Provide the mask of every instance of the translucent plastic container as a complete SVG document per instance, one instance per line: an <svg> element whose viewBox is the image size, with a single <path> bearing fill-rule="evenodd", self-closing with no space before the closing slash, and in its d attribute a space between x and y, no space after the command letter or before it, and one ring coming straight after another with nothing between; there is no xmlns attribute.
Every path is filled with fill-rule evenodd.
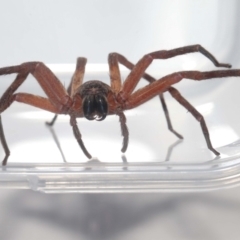
<svg viewBox="0 0 240 240"><path fill-rule="evenodd" d="M184 136L184 140L178 140L167 128L166 122L159 99L157 97L137 108L126 112L128 126L130 134L129 146L125 156L120 152L122 141L118 116L108 116L103 122L90 121L83 119L78 119L78 125L82 134L85 145L94 158L90 161L84 156L73 135L69 122L69 116L60 116L53 128L47 127L43 122L51 120L53 114L22 104L15 103L6 111L2 114L4 130L11 153L6 167L0 168L0 188L31 189L43 192L148 192L171 191L205 191L236 186L240 180L240 141L239 136L240 130L238 110L240 84L238 79L228 78L214 81L194 82L185 80L176 86L181 92L204 116L209 129L213 146L221 153L221 157L215 157L208 149L199 124L188 112L167 94L165 94L167 104L174 129ZM89 64L85 80L97 79L109 82L105 65L99 66ZM74 69L73 65L60 66L65 73L59 72L57 66L50 66L66 85L71 76L70 72ZM31 79L19 90L36 94L42 94L36 81ZM3 90L7 87L12 77L4 76L2 82ZM140 87L147 83L141 80ZM123 70L123 78L128 73ZM5 154L1 151L2 159Z"/></svg>

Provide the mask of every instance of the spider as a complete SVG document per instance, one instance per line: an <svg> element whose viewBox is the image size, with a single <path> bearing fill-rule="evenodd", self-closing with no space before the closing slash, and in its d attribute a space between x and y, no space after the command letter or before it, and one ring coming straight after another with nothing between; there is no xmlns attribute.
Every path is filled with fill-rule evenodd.
<svg viewBox="0 0 240 240"><path fill-rule="evenodd" d="M134 65L122 55L118 53L109 53L108 60L110 75L110 86L98 80L92 80L83 83L83 80L87 59L82 57L78 58L75 71L70 84L68 88L66 89L48 67L41 62L27 62L20 65L0 68L0 75L17 73L16 78L0 99L0 114L5 110L15 101L27 104L52 112L56 114L52 121L47 124L53 125L57 117L57 114L68 114L75 138L87 158L91 159L92 157L84 145L81 134L78 128L76 118L84 117L90 120L102 121L110 114L115 114L119 116L120 123L123 140L122 152L127 151L129 135L124 111L132 109L159 95L165 115L167 121L168 129L179 138L184 138L173 129L166 104L162 93L167 92L193 115L200 124L202 130L208 147L215 155L221 155L212 146L207 126L203 117L172 85L176 84L183 79L187 79L199 81L215 78L232 77L240 76L240 70L218 70L205 72L195 71L181 71L170 74L157 80L145 72L149 65L156 59L166 59L189 53L199 52L209 59L217 67L231 68L230 64L219 63L213 55L200 45L192 45L170 50L165 50L153 52L145 55ZM34 76L47 96L47 98L26 93L14 93L25 80L30 73ZM2 165L6 165L10 152L5 138L0 115L0 138L5 154ZM122 84L119 67L119 63L131 70L125 81ZM136 86L141 78L149 81L148 85L135 91Z"/></svg>

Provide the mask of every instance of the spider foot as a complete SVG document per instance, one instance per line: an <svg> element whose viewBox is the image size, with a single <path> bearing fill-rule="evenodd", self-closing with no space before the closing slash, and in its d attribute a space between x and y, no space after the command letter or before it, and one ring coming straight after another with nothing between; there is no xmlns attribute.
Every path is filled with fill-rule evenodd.
<svg viewBox="0 0 240 240"><path fill-rule="evenodd" d="M218 67L231 68L233 66L230 64L219 63L217 66Z"/></svg>
<svg viewBox="0 0 240 240"><path fill-rule="evenodd" d="M6 166L9 155L10 157L10 152L9 154L7 154L4 158L2 162L2 166Z"/></svg>
<svg viewBox="0 0 240 240"><path fill-rule="evenodd" d="M209 148L216 156L220 156L220 153L213 148Z"/></svg>

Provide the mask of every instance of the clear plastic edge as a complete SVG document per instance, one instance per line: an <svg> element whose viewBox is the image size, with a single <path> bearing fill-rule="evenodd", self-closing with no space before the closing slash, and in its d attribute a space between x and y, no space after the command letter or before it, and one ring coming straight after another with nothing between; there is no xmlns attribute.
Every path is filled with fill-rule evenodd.
<svg viewBox="0 0 240 240"><path fill-rule="evenodd" d="M240 159L238 156L227 161L211 161L203 163L192 164L156 163L111 163L93 162L74 164L76 163L48 164L18 164L10 163L6 166L0 168L0 189L30 189L36 191L47 193L126 193L149 192L189 192L218 190L238 186L240 182Z"/></svg>

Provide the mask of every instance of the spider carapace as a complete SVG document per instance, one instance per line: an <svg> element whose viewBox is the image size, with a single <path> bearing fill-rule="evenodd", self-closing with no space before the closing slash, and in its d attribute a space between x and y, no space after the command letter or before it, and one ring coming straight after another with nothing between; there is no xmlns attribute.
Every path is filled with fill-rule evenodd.
<svg viewBox="0 0 240 240"><path fill-rule="evenodd" d="M76 69L74 73L68 89L65 89L63 85L48 67L41 62L28 62L20 65L0 68L0 75L17 73L15 80L4 93L0 100L0 114L6 109L15 101L27 104L52 112L56 114L52 121L48 124L53 125L58 114L68 114L75 138L85 155L90 159L92 157L84 145L81 134L77 125L76 117L84 117L90 120L104 120L108 114L115 114L119 116L120 123L123 140L122 153L127 150L129 134L124 113L125 110L129 110L138 106L158 95L162 104L169 130L182 140L183 137L173 129L169 116L163 93L167 92L192 114L200 124L202 130L208 147L215 155L221 154L215 150L212 145L206 123L202 115L172 86L184 79L188 79L198 81L226 77L236 77L240 76L240 69L205 71L179 71L160 78L156 79L146 73L148 67L155 59L166 59L181 55L195 52L199 52L209 59L217 67L230 68L231 65L218 62L214 56L200 45L192 45L170 50L165 50L153 52L145 55L134 65L122 55L117 53L110 53L108 58L110 77L110 86L98 80L87 81L83 83L85 68L87 62L86 58L81 57L77 59ZM15 93L18 88L25 80L29 74L33 75L40 85L47 97L42 97L26 93ZM0 115L0 138L5 154L2 164L6 165L10 152L4 134L1 117ZM121 81L121 77L119 68L119 64L123 65L131 71L123 83ZM141 78L149 81L148 85L135 91L136 86Z"/></svg>

